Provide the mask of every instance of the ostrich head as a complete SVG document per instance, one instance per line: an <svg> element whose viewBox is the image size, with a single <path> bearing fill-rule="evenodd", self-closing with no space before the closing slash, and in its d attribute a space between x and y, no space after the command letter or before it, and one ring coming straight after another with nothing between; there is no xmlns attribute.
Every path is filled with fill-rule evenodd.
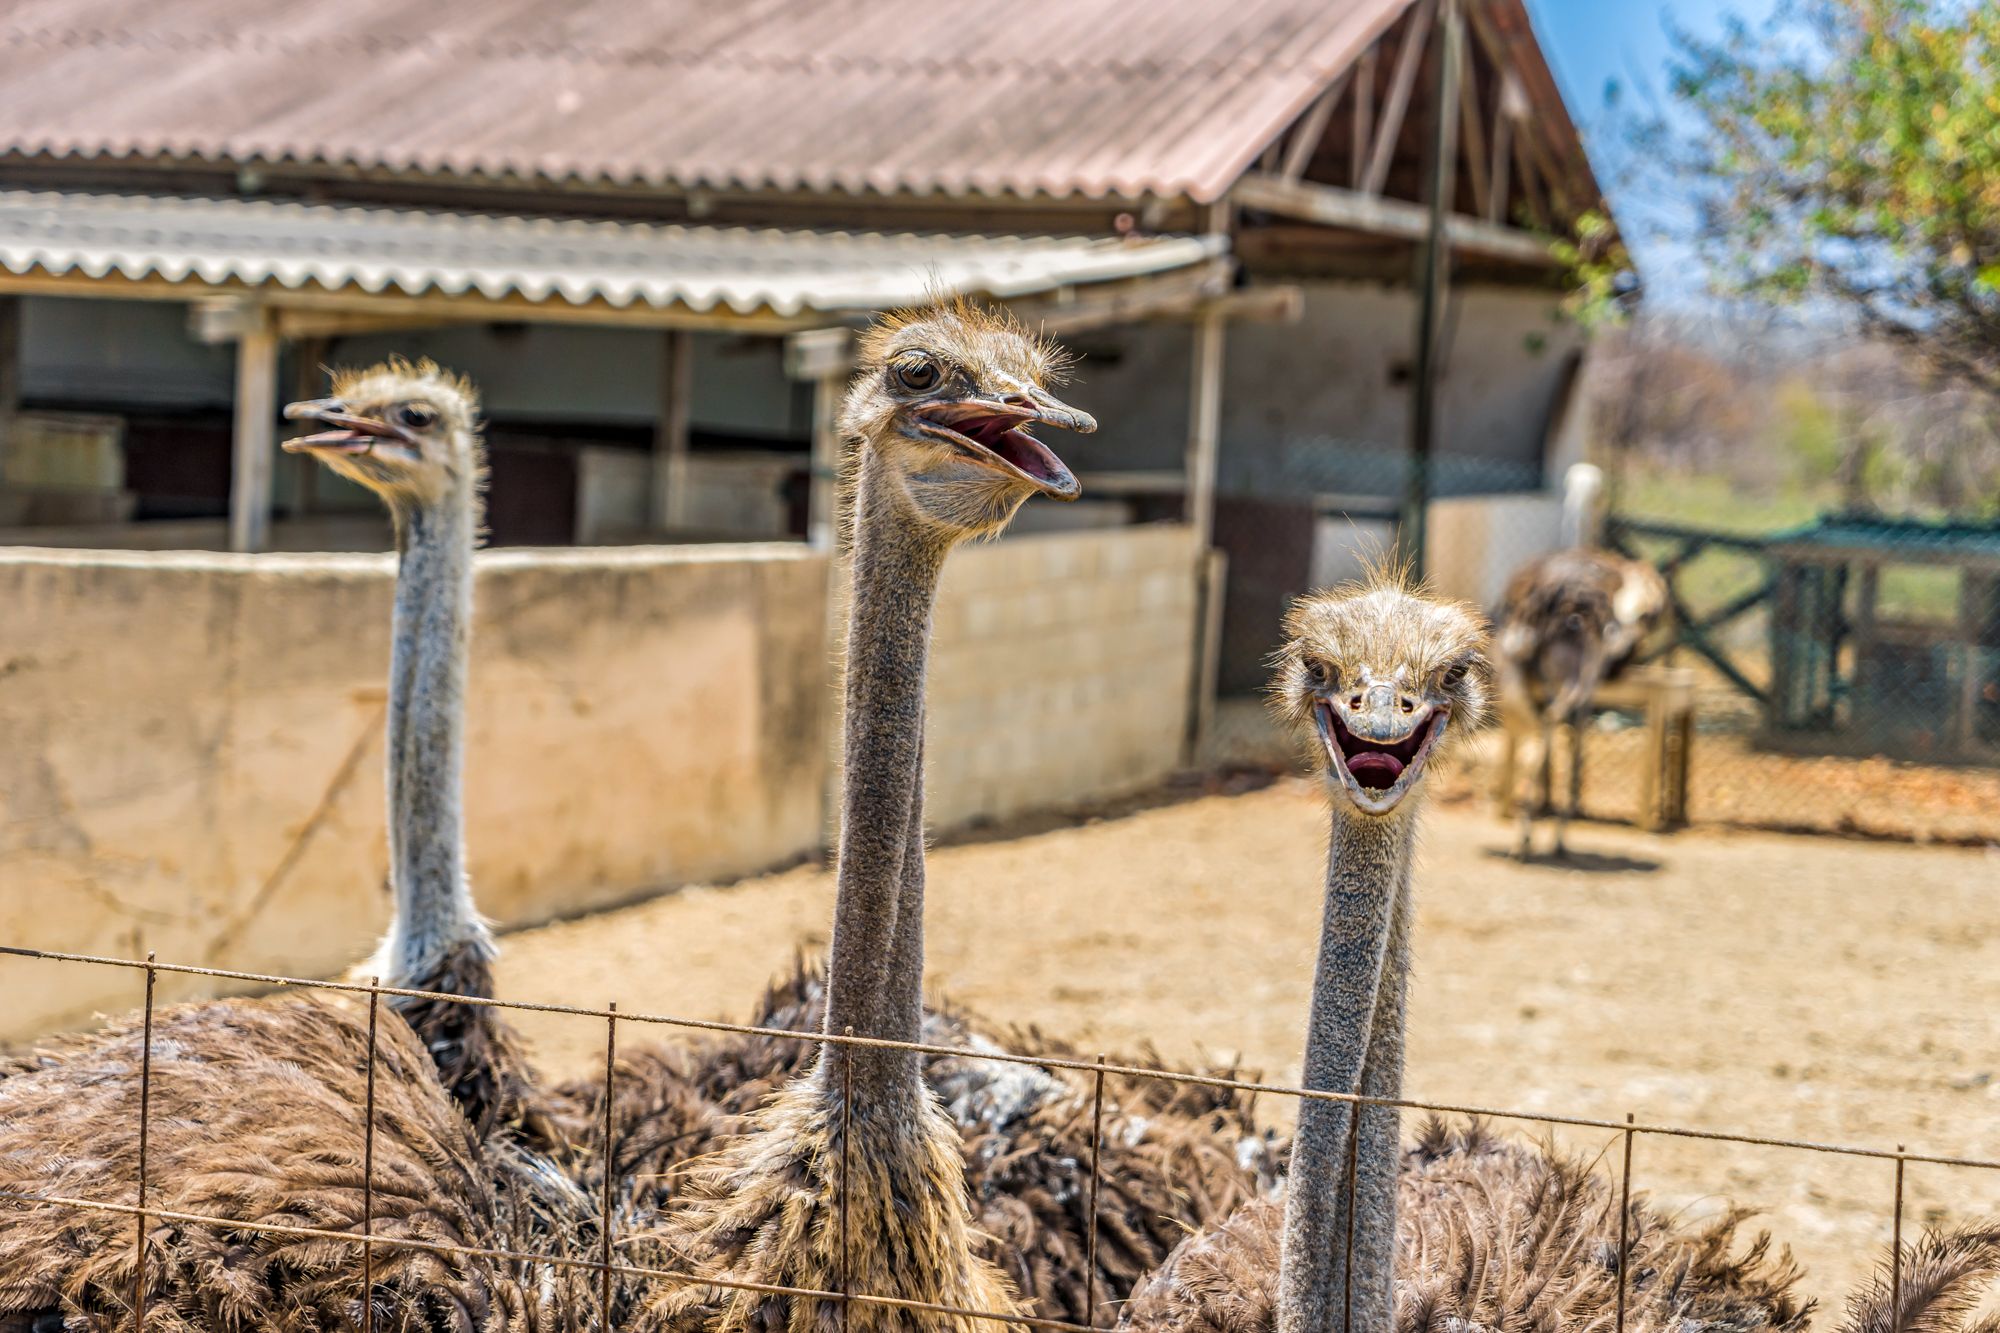
<svg viewBox="0 0 2000 1333"><path fill-rule="evenodd" d="M329 398L288 404L286 419L314 421L330 429L284 442L286 451L311 453L335 471L378 493L394 509L432 504L457 487L478 483L483 465L476 394L469 383L427 360L414 363L396 359L364 370L335 372Z"/></svg>
<svg viewBox="0 0 2000 1333"><path fill-rule="evenodd" d="M946 541L996 534L1030 495L1043 494L1070 501L1079 494L1079 483L1061 459L1027 430L1038 423L1086 433L1096 429L1094 418L1057 400L1048 387L1061 379L1066 363L1060 351L1003 315L957 301L883 319L862 341L857 372L839 420L853 467L883 469L903 515Z"/></svg>
<svg viewBox="0 0 2000 1333"><path fill-rule="evenodd" d="M1333 794L1364 816L1389 816L1419 787L1429 766L1450 738L1477 725L1485 713L1492 677L1484 618L1467 605L1431 596L1394 573L1379 573L1365 582L1308 595L1295 602L1284 623L1287 640L1276 656L1275 705L1297 729L1312 736L1314 761Z"/></svg>

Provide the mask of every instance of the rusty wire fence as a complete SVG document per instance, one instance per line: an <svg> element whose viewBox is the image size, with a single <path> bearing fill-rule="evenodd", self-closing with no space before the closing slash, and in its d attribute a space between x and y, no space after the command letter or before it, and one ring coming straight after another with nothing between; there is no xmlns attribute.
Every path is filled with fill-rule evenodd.
<svg viewBox="0 0 2000 1333"><path fill-rule="evenodd" d="M1982 1172L2000 1172L2000 1160L1914 1152L1897 1147L1844 1144L1644 1122L1455 1103L1337 1093L1203 1073L1050 1055L1013 1053L794 1030L584 1006L471 997L345 981L308 979L209 967L69 953L0 945L0 955L69 965L125 969L144 974L137 1119L138 1155L130 1202L0 1188L0 1204L130 1216L133 1220L134 1275L130 1306L135 1333L146 1328L149 1294L146 1235L151 1221L300 1240L332 1241L360 1249L359 1328L375 1333L374 1263L384 1249L586 1272L597 1277L596 1308L601 1327L611 1327L615 1278L640 1279L834 1303L845 1327L849 1307L863 1305L1071 1333L1094 1333L1109 1325L1123 1294L1100 1300L1096 1268L1107 1077L1150 1080L1244 1094L1420 1111L1439 1116L1604 1132L1618 1148L1617 1331L1626 1327L1635 1196L1634 1147L1644 1137L1774 1149L1888 1165L1883 1203L1891 1227L1888 1279L1892 1330L1897 1327L1911 1247L1904 1244L1907 1166L1920 1164ZM846 1184L852 1156L844 1156L838 1209L843 1281L837 1291L781 1286L620 1261L614 1172L616 1127L613 1112L621 1024L701 1034L773 1038L825 1046L878 1049L1063 1072L1088 1078L1092 1130L1088 1187L1089 1302L1082 1322L1007 1311L971 1310L882 1293L851 1289ZM604 1022L604 1112L598 1128L604 1171L597 1254L592 1258L449 1243L376 1233L374 1206L377 1123L376 1083L382 1003L385 997L598 1020ZM366 997L367 1049L362 1130L361 1215L358 1232L175 1210L154 1203L162 1184L150 1174L149 1147L154 1130L152 1061L157 983L162 974L244 985ZM853 1105L851 1067L843 1104L843 1154L853 1152L847 1117ZM1353 1227L1354 1143L1350 1141L1347 1188L1350 1245Z"/></svg>

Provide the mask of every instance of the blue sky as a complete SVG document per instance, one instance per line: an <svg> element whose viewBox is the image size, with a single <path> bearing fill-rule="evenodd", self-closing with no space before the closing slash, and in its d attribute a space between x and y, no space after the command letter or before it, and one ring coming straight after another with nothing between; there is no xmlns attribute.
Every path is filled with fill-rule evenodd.
<svg viewBox="0 0 2000 1333"><path fill-rule="evenodd" d="M1725 15L1734 14L1758 25L1770 15L1776 0L1527 0L1537 31L1586 142L1653 297L1671 300L1698 298L1703 283L1691 249L1657 233L1674 230L1679 219L1673 198L1621 198L1618 189L1618 147L1608 134L1604 100L1607 84L1614 81L1622 88L1625 106L1640 113L1667 104L1666 72L1671 51L1667 33L1667 20L1705 37L1720 34Z"/></svg>

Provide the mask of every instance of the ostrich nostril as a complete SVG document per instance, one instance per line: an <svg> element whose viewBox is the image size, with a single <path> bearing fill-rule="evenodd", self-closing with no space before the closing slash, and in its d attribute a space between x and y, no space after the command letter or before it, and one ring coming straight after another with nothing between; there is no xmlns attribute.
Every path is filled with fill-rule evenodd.
<svg viewBox="0 0 2000 1333"><path fill-rule="evenodd" d="M1364 699L1362 694L1356 693L1349 698L1348 705L1351 709L1358 710L1363 707Z"/></svg>
<svg viewBox="0 0 2000 1333"><path fill-rule="evenodd" d="M1406 697L1400 700L1401 711L1406 714L1414 712L1414 701Z"/></svg>

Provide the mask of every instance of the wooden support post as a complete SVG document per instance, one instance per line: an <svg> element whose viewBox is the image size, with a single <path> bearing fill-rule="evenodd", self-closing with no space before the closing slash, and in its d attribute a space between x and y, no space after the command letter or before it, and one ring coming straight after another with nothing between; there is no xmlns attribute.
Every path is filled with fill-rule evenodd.
<svg viewBox="0 0 2000 1333"><path fill-rule="evenodd" d="M843 371L819 375L814 381L813 414L809 492L807 541L813 549L830 550L835 544L837 525L839 446L837 420L846 377Z"/></svg>
<svg viewBox="0 0 2000 1333"><path fill-rule="evenodd" d="M1201 763L1204 747L1213 729L1216 700L1218 695L1223 618L1226 596L1228 553L1219 549L1203 549L1196 554L1196 654L1183 755L1184 766L1195 767Z"/></svg>
<svg viewBox="0 0 2000 1333"><path fill-rule="evenodd" d="M273 464L277 415L278 337L267 316L259 311L238 336L230 510L230 546L233 551L252 552L267 550L270 536Z"/></svg>
<svg viewBox="0 0 2000 1333"><path fill-rule="evenodd" d="M691 335L683 330L665 330L658 406L654 442L653 485L649 508L650 525L657 530L685 529L692 519L688 502L691 371Z"/></svg>
<svg viewBox="0 0 2000 1333"><path fill-rule="evenodd" d="M1463 20L1457 0L1443 0L1444 40L1442 46L1442 69L1433 124L1429 228L1418 271L1419 308L1413 381L1409 464L1398 526L1399 553L1419 578L1425 571L1431 456L1435 439L1439 343L1448 278L1449 240L1446 225L1455 193L1458 85L1463 48Z"/></svg>
<svg viewBox="0 0 2000 1333"><path fill-rule="evenodd" d="M1198 550L1206 550L1212 541L1217 473L1226 321L1221 315L1212 313L1203 316L1194 324L1189 422L1186 450L1186 501L1184 518L1194 530Z"/></svg>

